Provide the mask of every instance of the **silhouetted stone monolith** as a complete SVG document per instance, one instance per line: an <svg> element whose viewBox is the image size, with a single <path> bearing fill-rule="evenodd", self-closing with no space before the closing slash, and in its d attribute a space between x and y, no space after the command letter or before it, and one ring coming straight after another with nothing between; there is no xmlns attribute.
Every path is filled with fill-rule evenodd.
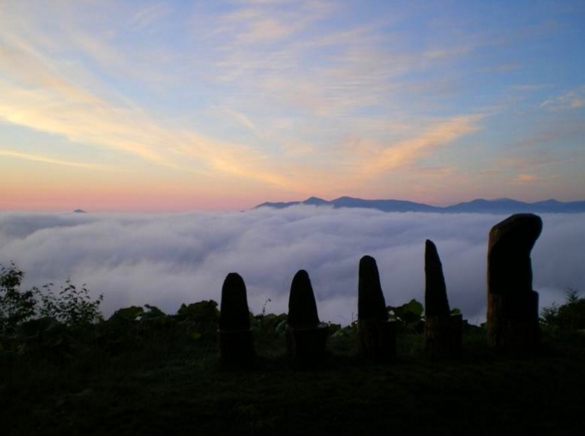
<svg viewBox="0 0 585 438"><path fill-rule="evenodd" d="M532 270L530 253L542 230L542 221L539 216L532 214L515 214L494 226L489 232L488 255L488 308L487 312L488 342L490 346L513 352L523 352L535 349L539 342L538 301L538 293L532 290Z"/></svg>
<svg viewBox="0 0 585 438"><path fill-rule="evenodd" d="M448 357L458 354L461 348L462 320L462 315L451 315L441 261L435 244L431 240L426 240L425 245L425 345L427 352L436 357Z"/></svg>
<svg viewBox="0 0 585 438"><path fill-rule="evenodd" d="M358 348L362 356L378 360L387 360L395 357L396 347L396 321L388 321L388 313L380 282L379 274L376 262L373 257L366 255L360 260L359 269L358 300Z"/></svg>
<svg viewBox="0 0 585 438"><path fill-rule="evenodd" d="M240 275L236 273L229 273L225 280L222 289L219 323L219 337L220 357L222 361L235 364L251 360L254 356L254 351L252 333L247 298L246 287L244 281Z"/></svg>
<svg viewBox="0 0 585 438"><path fill-rule="evenodd" d="M296 273L293 279L290 290L287 335L287 347L290 355L299 359L308 360L314 360L324 356L328 332L328 328L327 324L321 324L319 320L316 302L310 279L308 274L305 270L301 270Z"/></svg>
<svg viewBox="0 0 585 438"><path fill-rule="evenodd" d="M445 317L450 315L450 311L446 288L441 261L435 244L430 240L426 240L425 245L425 313L427 317L443 316Z"/></svg>
<svg viewBox="0 0 585 438"><path fill-rule="evenodd" d="M308 273L304 270L300 270L295 275L292 281L289 298L288 326L295 328L300 328L315 327L320 323L318 315L316 302L311 282Z"/></svg>
<svg viewBox="0 0 585 438"><path fill-rule="evenodd" d="M377 264L375 259L368 255L366 255L361 258L359 266L358 303L358 318L366 320L374 319L377 320L388 320L388 312L386 308L385 300L381 286Z"/></svg>

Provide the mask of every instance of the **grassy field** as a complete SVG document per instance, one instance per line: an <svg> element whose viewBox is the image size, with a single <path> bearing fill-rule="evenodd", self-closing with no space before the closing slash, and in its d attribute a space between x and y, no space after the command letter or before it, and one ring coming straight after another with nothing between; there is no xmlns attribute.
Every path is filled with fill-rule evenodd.
<svg viewBox="0 0 585 438"><path fill-rule="evenodd" d="M421 334L400 334L397 359L394 363L378 364L365 361L355 356L353 335L330 338L328 358L313 367L287 359L283 336L271 332L257 336L258 361L244 369L231 369L220 365L213 333L197 337L174 330L160 330L134 337L112 349L112 344L93 346L67 359L50 357L50 350L2 362L0 372L0 430L1 434L91 434L153 435L164 434L357 434L387 435L402 434L482 434L562 435L581 434L585 428L585 337L545 338L542 352L533 357L513 358L497 355L487 349L484 334L478 329L465 334L463 357L450 361L435 361L423 355Z"/></svg>

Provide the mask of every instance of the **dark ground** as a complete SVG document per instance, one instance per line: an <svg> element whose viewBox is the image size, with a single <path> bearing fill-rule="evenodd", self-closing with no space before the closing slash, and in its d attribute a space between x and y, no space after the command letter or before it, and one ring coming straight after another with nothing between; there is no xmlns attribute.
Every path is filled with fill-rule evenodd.
<svg viewBox="0 0 585 438"><path fill-rule="evenodd" d="M2 362L0 370L0 433L11 435L35 434L48 435L160 435L260 434L337 435L442 435L581 435L585 429L585 338L577 336L566 339L547 339L542 352L532 357L512 358L495 354L486 348L483 333L466 334L463 357L450 361L433 361L421 352L421 335L402 335L399 341L399 359L387 365L363 361L355 356L351 337L330 339L331 356L313 368L286 359L283 338L262 339L256 343L260 359L247 369L228 369L219 365L214 338L209 336L196 339L180 335L153 337L139 345L125 347L113 354L96 348L69 360L51 360L43 358Z"/></svg>

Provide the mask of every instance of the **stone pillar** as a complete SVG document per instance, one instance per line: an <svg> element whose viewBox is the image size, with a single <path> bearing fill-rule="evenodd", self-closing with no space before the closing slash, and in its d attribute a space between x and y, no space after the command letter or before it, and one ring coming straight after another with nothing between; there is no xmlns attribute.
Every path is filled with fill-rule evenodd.
<svg viewBox="0 0 585 438"><path fill-rule="evenodd" d="M296 274L293 279L290 290L287 332L287 349L290 355L298 359L309 361L318 360L324 356L328 332L328 325L320 323L314 293L308 273L304 270L300 270Z"/></svg>
<svg viewBox="0 0 585 438"><path fill-rule="evenodd" d="M366 255L360 260L359 269L358 300L358 347L360 354L364 357L382 361L393 359L396 354L396 322L388 320L388 313L380 282L379 274L376 262L373 257Z"/></svg>
<svg viewBox="0 0 585 438"><path fill-rule="evenodd" d="M246 286L241 276L236 273L229 273L225 280L222 289L218 335L219 342L220 358L224 363L237 364L247 363L253 359L255 355L247 298Z"/></svg>
<svg viewBox="0 0 585 438"><path fill-rule="evenodd" d="M494 226L489 233L487 282L488 286L488 308L487 312L488 344L493 347L513 352L523 352L534 350L539 344L538 293L532 290L532 271L530 253L542 230L542 221L539 216L532 214L515 214Z"/></svg>
<svg viewBox="0 0 585 438"><path fill-rule="evenodd" d="M462 315L451 315L441 261L434 243L426 239L425 246L425 347L428 353L436 357L448 357L458 355L461 349L462 327Z"/></svg>

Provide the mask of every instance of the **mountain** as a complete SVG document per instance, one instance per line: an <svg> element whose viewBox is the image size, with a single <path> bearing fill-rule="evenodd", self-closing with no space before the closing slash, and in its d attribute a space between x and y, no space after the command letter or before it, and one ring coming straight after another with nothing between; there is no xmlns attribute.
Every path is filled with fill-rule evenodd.
<svg viewBox="0 0 585 438"><path fill-rule="evenodd" d="M372 208L387 212L434 212L438 208L424 204L408 201L398 200L365 200L357 198L345 197L341 197L329 202L335 208Z"/></svg>
<svg viewBox="0 0 585 438"><path fill-rule="evenodd" d="M315 197L311 197L303 201L283 202L266 202L253 208L267 208L282 209L297 205L327 206L335 208L365 208L374 209L386 212L423 212L446 213L477 213L508 214L528 212L535 213L576 213L585 212L585 201L563 202L552 199L532 203L528 203L507 198L490 200L482 199L477 199L444 207L439 207L426 204L402 200L368 200L344 196L330 201Z"/></svg>
<svg viewBox="0 0 585 438"><path fill-rule="evenodd" d="M84 210L80 209L77 209L72 212L74 213L82 214L87 213Z"/></svg>
<svg viewBox="0 0 585 438"><path fill-rule="evenodd" d="M309 198L303 201L283 202L266 202L253 208L255 209L265 207L279 209L285 208L297 205L330 206L337 208L365 208L376 209L388 212L434 212L442 209L439 207L435 207L424 204L407 201L395 200L367 200L345 196L329 201L315 197Z"/></svg>
<svg viewBox="0 0 585 438"><path fill-rule="evenodd" d="M574 213L585 212L585 201L562 202L552 199L532 203L528 203L506 198L493 200L477 199L469 202L457 204L445 208L450 212L487 213L559 213Z"/></svg>
<svg viewBox="0 0 585 438"><path fill-rule="evenodd" d="M506 198L503 198L494 200L477 199L468 202L460 203L445 208L451 212L480 213L489 213L528 212L532 212L531 204Z"/></svg>

